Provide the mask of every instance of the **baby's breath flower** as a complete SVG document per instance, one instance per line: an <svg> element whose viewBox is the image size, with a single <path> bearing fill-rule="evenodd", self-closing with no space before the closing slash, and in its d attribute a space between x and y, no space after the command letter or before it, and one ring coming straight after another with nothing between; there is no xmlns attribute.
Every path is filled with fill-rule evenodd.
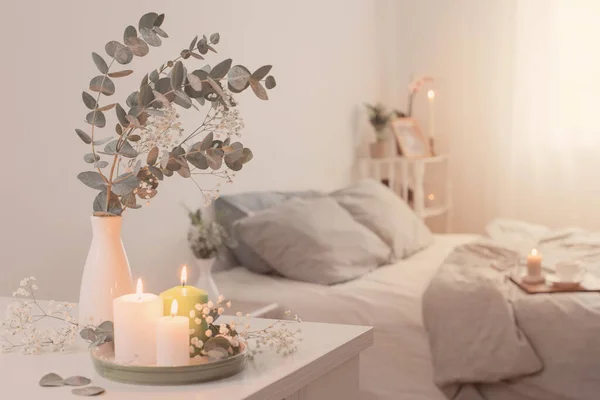
<svg viewBox="0 0 600 400"><path fill-rule="evenodd" d="M208 329L205 332L205 336L210 338L212 335L212 330Z"/></svg>

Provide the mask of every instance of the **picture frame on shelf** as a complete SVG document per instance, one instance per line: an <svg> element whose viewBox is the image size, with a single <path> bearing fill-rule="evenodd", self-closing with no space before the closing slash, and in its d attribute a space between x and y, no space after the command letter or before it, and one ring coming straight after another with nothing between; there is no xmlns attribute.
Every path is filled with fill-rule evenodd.
<svg viewBox="0 0 600 400"><path fill-rule="evenodd" d="M430 142L422 133L416 120L412 118L397 118L390 122L397 144L399 154L407 158L423 158L433 156Z"/></svg>

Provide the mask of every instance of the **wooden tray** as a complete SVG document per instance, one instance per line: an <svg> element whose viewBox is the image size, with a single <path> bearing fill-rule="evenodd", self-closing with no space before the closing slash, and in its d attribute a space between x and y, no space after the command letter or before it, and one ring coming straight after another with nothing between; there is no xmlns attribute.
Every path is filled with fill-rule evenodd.
<svg viewBox="0 0 600 400"><path fill-rule="evenodd" d="M600 292L600 278L588 272L582 282L576 285L568 287L556 287L544 282L545 283L532 284L523 282L523 276L514 274L510 276L510 280L526 293L531 294L544 294L557 293L580 292Z"/></svg>
<svg viewBox="0 0 600 400"><path fill-rule="evenodd" d="M248 349L244 347L241 353L218 361L170 367L158 366L138 366L118 364L114 362L114 347L112 342L97 346L91 353L91 358L95 369L101 376L114 381L125 383L148 385L177 385L190 384L222 379L236 374L245 369Z"/></svg>

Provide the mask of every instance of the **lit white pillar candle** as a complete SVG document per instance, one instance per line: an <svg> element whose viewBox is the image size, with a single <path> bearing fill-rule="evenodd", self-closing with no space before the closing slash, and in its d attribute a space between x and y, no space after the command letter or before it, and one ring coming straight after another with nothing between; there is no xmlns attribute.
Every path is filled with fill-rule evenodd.
<svg viewBox="0 0 600 400"><path fill-rule="evenodd" d="M122 296L117 298L113 301L115 360L119 364L148 365L156 365L156 323L163 314L163 307L162 300L159 296L143 292L142 280L138 278L136 293Z"/></svg>
<svg viewBox="0 0 600 400"><path fill-rule="evenodd" d="M429 136L432 140L433 139L435 135L435 112L434 105L435 93L433 90L429 90L427 94L429 105Z"/></svg>
<svg viewBox="0 0 600 400"><path fill-rule="evenodd" d="M531 251L527 258L527 268L528 276L533 277L538 277L542 276L542 256L534 247Z"/></svg>
<svg viewBox="0 0 600 400"><path fill-rule="evenodd" d="M177 299L172 301L170 316L161 317L157 323L157 365L162 366L172 366L185 365L189 364L190 354L190 338L189 317L181 316L177 316L178 306Z"/></svg>

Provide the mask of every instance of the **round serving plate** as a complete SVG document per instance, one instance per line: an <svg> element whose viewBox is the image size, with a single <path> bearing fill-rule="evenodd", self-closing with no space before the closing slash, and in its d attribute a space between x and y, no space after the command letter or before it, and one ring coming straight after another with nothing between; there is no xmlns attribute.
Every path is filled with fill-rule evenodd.
<svg viewBox="0 0 600 400"><path fill-rule="evenodd" d="M236 374L245 369L247 357L247 351L246 347L237 355L216 361L196 363L192 358L189 365L169 367L161 366L146 366L118 364L114 362L114 348L112 343L106 343L97 347L91 351L91 357L95 370L103 377L117 382L146 385L177 385L197 383L222 379Z"/></svg>

